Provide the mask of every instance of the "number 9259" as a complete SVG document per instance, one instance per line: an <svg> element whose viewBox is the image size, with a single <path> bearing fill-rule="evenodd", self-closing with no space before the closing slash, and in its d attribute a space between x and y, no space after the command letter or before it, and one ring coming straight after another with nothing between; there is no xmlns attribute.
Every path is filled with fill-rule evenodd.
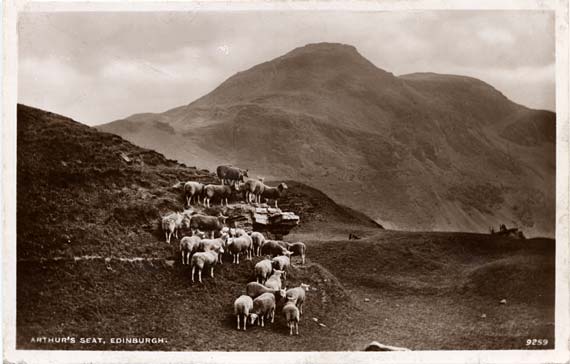
<svg viewBox="0 0 570 364"><path fill-rule="evenodd" d="M526 342L526 346L546 346L548 343L548 339L527 339Z"/></svg>

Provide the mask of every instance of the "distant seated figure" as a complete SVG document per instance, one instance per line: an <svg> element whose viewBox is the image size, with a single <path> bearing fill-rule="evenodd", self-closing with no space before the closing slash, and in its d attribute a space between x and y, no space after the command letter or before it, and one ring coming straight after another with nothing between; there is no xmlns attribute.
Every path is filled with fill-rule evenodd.
<svg viewBox="0 0 570 364"><path fill-rule="evenodd" d="M350 233L349 236L349 240L359 240L360 238L360 237L353 233Z"/></svg>
<svg viewBox="0 0 570 364"><path fill-rule="evenodd" d="M500 227L500 231L503 232L507 230L506 226L505 224L501 224Z"/></svg>

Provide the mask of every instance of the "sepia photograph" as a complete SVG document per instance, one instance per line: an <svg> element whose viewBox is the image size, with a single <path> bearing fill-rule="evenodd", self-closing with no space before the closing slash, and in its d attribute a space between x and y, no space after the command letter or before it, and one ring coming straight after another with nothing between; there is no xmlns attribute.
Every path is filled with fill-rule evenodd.
<svg viewBox="0 0 570 364"><path fill-rule="evenodd" d="M423 2L194 2L36 3L23 0L4 13L10 57L4 67L4 175L3 285L8 288L4 310L4 361L42 362L75 353L63 361L134 362L152 354L153 358L183 362L248 360L256 358L281 362L322 362L328 351L336 360L360 351L359 360L403 362L568 362L568 38L568 4L564 2L497 2L492 6L432 7Z"/></svg>

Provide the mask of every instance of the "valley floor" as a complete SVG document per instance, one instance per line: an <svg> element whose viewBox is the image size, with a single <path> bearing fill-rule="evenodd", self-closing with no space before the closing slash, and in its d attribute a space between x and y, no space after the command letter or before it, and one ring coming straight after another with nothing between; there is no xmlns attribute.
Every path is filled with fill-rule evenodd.
<svg viewBox="0 0 570 364"><path fill-rule="evenodd" d="M371 341L418 350L505 349L537 349L554 348L554 241L549 239L509 240L483 235L459 233L416 233L375 230L360 230L361 240L346 240L346 231L323 227L312 237L308 229L291 235L296 238L302 237L308 246L307 263L304 267L296 258L286 284L291 287L303 282L311 285L299 327L300 335L290 337L283 316L277 311L275 323L264 328L252 327L245 332L236 330L232 303L245 289L247 282L253 280L253 266L261 257L255 257L253 262L244 260L237 266L227 261L216 269L215 279L206 278L204 285L190 283L189 266L183 266L177 261L106 261L102 259L75 261L19 262L17 276L17 348L22 349L239 351L344 351L361 350ZM135 344L111 343L111 338L163 338L159 343ZM76 337L76 343L36 343L32 337ZM548 339L547 346L526 346L527 339ZM101 337L106 343L78 343L81 338ZM173 244L171 260L176 256L177 244Z"/></svg>

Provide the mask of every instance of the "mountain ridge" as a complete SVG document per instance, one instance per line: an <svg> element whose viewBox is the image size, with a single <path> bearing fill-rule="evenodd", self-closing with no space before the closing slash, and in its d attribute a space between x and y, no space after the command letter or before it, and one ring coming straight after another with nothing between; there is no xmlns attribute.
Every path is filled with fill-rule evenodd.
<svg viewBox="0 0 570 364"><path fill-rule="evenodd" d="M518 226L532 235L554 235L555 114L529 109L511 101L491 85L471 77L421 72L398 76L377 67L365 58L353 46L325 43L299 47L281 56L254 66L230 77L211 92L188 104L157 114L138 115L103 125L99 129L116 133L138 144L158 150L177 160L199 160L209 168L228 161L271 179L295 179L317 187L342 204L364 211L385 227L419 230L427 229L483 232L500 223ZM481 197L487 202L480 204L470 195L474 190L497 195Z"/></svg>

